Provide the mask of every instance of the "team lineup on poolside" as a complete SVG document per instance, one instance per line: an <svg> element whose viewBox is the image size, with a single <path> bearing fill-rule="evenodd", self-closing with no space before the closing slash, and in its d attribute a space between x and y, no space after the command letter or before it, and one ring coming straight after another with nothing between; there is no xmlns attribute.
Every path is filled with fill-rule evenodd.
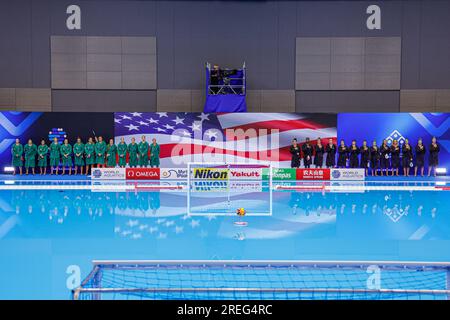
<svg viewBox="0 0 450 320"><path fill-rule="evenodd" d="M74 174L78 174L78 168L81 174L90 175L90 168L97 167L155 167L160 167L160 147L154 137L150 145L146 140L146 136L142 135L140 143L136 143L135 138L131 138L131 143L127 144L123 136L117 146L112 138L106 143L101 136L93 138L89 137L87 143L83 143L79 137L72 146L66 137L61 145L56 137L49 146L44 138L37 147L30 138L24 146L18 138L11 147L13 174L22 174L25 166L25 174L35 174L36 164L39 169L39 175L47 174L47 169L50 165L50 175L58 174L60 165L64 176L67 167L70 176L74 168ZM311 164L316 168L364 168L366 176L370 174L376 176L385 174L399 176L400 167L404 176L419 175L424 176L426 148L421 138L415 147L411 146L407 138L401 146L397 140L393 140L392 144L388 145L387 140L383 140L380 147L375 139L370 147L365 139L361 147L357 146L356 140L352 140L351 145L347 146L344 140L340 140L339 146L335 145L331 138L324 147L320 138L313 145L308 137L301 146L295 137L289 150L292 156L291 163L291 168L300 168L302 163L304 168L311 168ZM436 168L439 163L440 146L434 136L428 148L428 177L433 173L436 177Z"/></svg>

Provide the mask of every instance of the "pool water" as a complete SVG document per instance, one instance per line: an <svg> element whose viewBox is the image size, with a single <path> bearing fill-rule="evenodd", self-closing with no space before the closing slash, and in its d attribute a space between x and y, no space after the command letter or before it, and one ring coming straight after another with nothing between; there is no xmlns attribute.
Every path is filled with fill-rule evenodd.
<svg viewBox="0 0 450 320"><path fill-rule="evenodd" d="M24 181L4 181L0 186L0 299L69 299L71 288L91 271L91 260L237 260L369 260L450 261L450 192L435 188L435 182L370 182L346 185L292 183L284 182L277 187L294 187L274 189L265 183L228 186L220 185L189 189L185 184L175 182L179 189L155 189L155 183L139 188L137 184L110 183L94 185L86 181ZM244 207L248 213L240 219L235 213L237 207ZM438 187L447 186L445 182Z"/></svg>

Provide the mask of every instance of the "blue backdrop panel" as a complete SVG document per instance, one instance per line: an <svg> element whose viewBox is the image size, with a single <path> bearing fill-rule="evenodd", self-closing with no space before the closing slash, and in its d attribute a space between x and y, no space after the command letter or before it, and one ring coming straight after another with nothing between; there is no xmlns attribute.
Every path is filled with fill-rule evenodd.
<svg viewBox="0 0 450 320"><path fill-rule="evenodd" d="M219 95L206 95L206 101L205 105L204 112L208 113L221 112L246 112L247 110L245 98L245 95L238 95L228 94L224 95L219 94Z"/></svg>
<svg viewBox="0 0 450 320"><path fill-rule="evenodd" d="M441 147L439 167L446 167L448 171L450 168L450 113L351 113L338 114L337 134L339 140L343 138L348 146L352 139L356 139L359 146L365 138L370 145L375 138L379 146L383 139L387 139L389 144L393 139L399 140L401 144L405 138L409 139L411 145L415 146L419 138L422 138L427 149L426 162L426 167L428 164L428 150L433 136L436 137Z"/></svg>

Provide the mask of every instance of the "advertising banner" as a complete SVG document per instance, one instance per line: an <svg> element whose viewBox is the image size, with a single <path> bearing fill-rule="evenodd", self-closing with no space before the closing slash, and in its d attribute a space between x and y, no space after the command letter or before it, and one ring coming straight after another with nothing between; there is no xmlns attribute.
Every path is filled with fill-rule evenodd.
<svg viewBox="0 0 450 320"><path fill-rule="evenodd" d="M272 179L275 180L281 181L282 180L296 180L296 169L288 168L272 168ZM263 180L267 180L269 179L268 170L270 169L263 169Z"/></svg>
<svg viewBox="0 0 450 320"><path fill-rule="evenodd" d="M229 170L225 168L194 168L193 171L193 179L214 180L227 180L228 178L228 172Z"/></svg>
<svg viewBox="0 0 450 320"><path fill-rule="evenodd" d="M126 168L126 179L129 180L159 180L160 178L160 169L158 168Z"/></svg>
<svg viewBox="0 0 450 320"><path fill-rule="evenodd" d="M263 173L262 172L262 168L231 168L230 171L230 180L261 180L262 178Z"/></svg>
<svg viewBox="0 0 450 320"><path fill-rule="evenodd" d="M163 179L178 180L180 179L187 180L188 176L188 169L178 168L161 168L160 171L160 178Z"/></svg>
<svg viewBox="0 0 450 320"><path fill-rule="evenodd" d="M365 170L363 169L358 168L350 169L342 169L339 168L335 169L331 169L331 175L330 173L331 180L337 180L356 181L360 181L365 180Z"/></svg>
<svg viewBox="0 0 450 320"><path fill-rule="evenodd" d="M296 179L299 180L330 180L330 169L324 168L308 168L306 169L296 169Z"/></svg>
<svg viewBox="0 0 450 320"><path fill-rule="evenodd" d="M124 168L93 168L92 170L91 179L94 180L124 180L126 177L126 169Z"/></svg>

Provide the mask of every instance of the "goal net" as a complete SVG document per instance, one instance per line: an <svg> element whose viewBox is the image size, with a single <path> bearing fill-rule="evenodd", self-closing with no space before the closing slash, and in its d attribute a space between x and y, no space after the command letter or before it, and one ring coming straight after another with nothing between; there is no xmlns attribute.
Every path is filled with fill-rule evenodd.
<svg viewBox="0 0 450 320"><path fill-rule="evenodd" d="M79 288L73 291L73 299L207 299L257 299L341 299L376 300L409 299L444 300L450 298L449 263L411 262L306 261L94 261L94 266L92 271Z"/></svg>
<svg viewBox="0 0 450 320"><path fill-rule="evenodd" d="M205 216L210 215L231 215L235 214L237 208L244 208L247 216L267 216L272 214L272 172L270 164L250 163L241 164L237 163L188 163L188 172L187 207L189 215L201 215Z"/></svg>

